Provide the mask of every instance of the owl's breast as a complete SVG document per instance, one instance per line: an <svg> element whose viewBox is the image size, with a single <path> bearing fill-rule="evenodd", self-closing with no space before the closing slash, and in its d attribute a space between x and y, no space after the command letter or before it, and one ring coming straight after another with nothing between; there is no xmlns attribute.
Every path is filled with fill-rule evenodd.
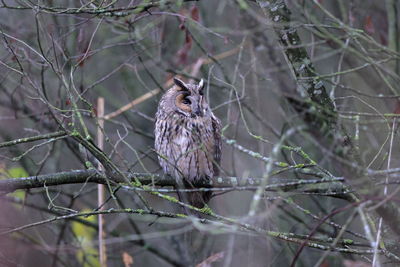
<svg viewBox="0 0 400 267"><path fill-rule="evenodd" d="M156 150L165 157L159 157L160 161L165 173L173 176L177 179L182 178L192 182L202 179L208 179L214 176L213 164L214 144L215 143L211 128L211 120L205 119L192 119L194 118L184 119L180 118L173 123L163 122L167 125L163 125L164 130L162 136L156 136Z"/></svg>

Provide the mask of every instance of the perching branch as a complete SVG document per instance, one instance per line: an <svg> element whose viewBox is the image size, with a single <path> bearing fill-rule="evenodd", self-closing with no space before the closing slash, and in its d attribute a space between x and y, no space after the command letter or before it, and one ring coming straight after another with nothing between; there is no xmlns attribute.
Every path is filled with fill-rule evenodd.
<svg viewBox="0 0 400 267"><path fill-rule="evenodd" d="M12 192L19 189L26 189L41 188L45 186L53 186L67 184L78 184L89 183L106 184L108 180L115 185L120 184L126 184L125 176L132 182L139 182L143 185L166 186L176 186L174 178L167 176L161 176L157 174L137 173L127 173L122 177L116 174L111 177L106 178L104 174L93 169L91 170L78 170L19 178L15 178L0 180L0 192L3 194ZM322 194L340 196L348 193L351 191L341 182L345 181L341 177L303 180L276 178L270 178L269 184L265 188L266 191L291 191L296 192L295 190L299 189L306 190L301 192L314 193L318 193ZM209 189L203 188L200 190L224 191L231 190L256 190L263 178L254 178L250 177L246 178L230 177L215 177L208 183L204 183L204 187L212 184L213 188ZM189 190L199 190L201 189L186 189ZM146 190L140 188L136 190ZM202 184L197 185L202 187Z"/></svg>

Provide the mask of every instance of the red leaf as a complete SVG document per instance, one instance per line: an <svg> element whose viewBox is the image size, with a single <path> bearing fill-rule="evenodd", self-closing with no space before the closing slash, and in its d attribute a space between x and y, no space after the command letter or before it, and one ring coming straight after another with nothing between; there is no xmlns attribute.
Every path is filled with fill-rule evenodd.
<svg viewBox="0 0 400 267"><path fill-rule="evenodd" d="M192 44L192 40L191 36L188 31L186 31L185 40L185 44L191 45Z"/></svg>
<svg viewBox="0 0 400 267"><path fill-rule="evenodd" d="M398 99L396 102L395 108L393 113L396 114L400 114L400 102Z"/></svg>
<svg viewBox="0 0 400 267"><path fill-rule="evenodd" d="M191 50L192 44L192 38L189 31L188 30L184 24L185 24L185 17L189 15L188 14L187 10L184 9L179 12L183 16L179 16L180 23L179 28L183 31L185 32L185 40L183 46L178 50L176 54L177 58L176 62L179 64L186 64L188 59L189 51ZM198 20L198 7L194 7L190 9L191 16L194 20Z"/></svg>
<svg viewBox="0 0 400 267"><path fill-rule="evenodd" d="M190 11L191 13L191 18L196 21L199 22L200 14L199 15L199 10L197 6L193 6Z"/></svg>
<svg viewBox="0 0 400 267"><path fill-rule="evenodd" d="M379 36L380 36L380 40L382 45L387 46L388 42L387 43L387 38L384 34L380 33Z"/></svg>
<svg viewBox="0 0 400 267"><path fill-rule="evenodd" d="M92 114L94 117L98 117L98 112L97 107L92 107Z"/></svg>
<svg viewBox="0 0 400 267"><path fill-rule="evenodd" d="M186 64L187 62L189 52L192 46L192 40L189 34L187 32L185 39L185 43L181 49L179 49L177 53L178 61L179 64Z"/></svg>
<svg viewBox="0 0 400 267"><path fill-rule="evenodd" d="M182 15L177 18L180 20L179 29L183 31L183 30L187 29L186 28L184 24L186 20L186 16L185 12L186 13L184 9L180 11L180 15Z"/></svg>
<svg viewBox="0 0 400 267"><path fill-rule="evenodd" d="M186 29L185 24L184 26L185 20L183 17L181 20L181 23L179 25L179 29L183 31L184 30Z"/></svg>
<svg viewBox="0 0 400 267"><path fill-rule="evenodd" d="M373 24L371 16L370 15L366 17L364 25L364 28L367 33L371 35L374 33L375 33L375 29Z"/></svg>
<svg viewBox="0 0 400 267"><path fill-rule="evenodd" d="M180 64L186 64L188 59L189 51L191 50L192 44L192 38L188 30L186 28L185 31L185 40L183 45L182 48L179 49L176 55L177 55L177 63Z"/></svg>

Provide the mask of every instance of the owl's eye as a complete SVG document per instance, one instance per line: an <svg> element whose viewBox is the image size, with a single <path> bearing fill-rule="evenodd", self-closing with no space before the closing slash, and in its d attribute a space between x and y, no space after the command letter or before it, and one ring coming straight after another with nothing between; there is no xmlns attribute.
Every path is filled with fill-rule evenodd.
<svg viewBox="0 0 400 267"><path fill-rule="evenodd" d="M190 105L191 103L192 102L188 99L186 98L182 100L182 103L186 105Z"/></svg>

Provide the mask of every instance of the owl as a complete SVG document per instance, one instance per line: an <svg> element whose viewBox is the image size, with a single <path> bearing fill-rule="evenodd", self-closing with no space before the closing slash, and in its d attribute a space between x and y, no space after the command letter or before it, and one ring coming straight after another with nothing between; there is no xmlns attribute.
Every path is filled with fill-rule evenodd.
<svg viewBox="0 0 400 267"><path fill-rule="evenodd" d="M159 103L156 115L155 132L155 149L158 155L159 162L165 174L172 176L175 180L179 188L193 189L206 182L215 176L219 175L219 167L221 156L221 135L220 137L221 125L220 120L214 115L210 108L204 93L204 81L202 80L197 84L187 84L178 78L174 78L174 86L167 91L162 97ZM179 199L201 209L208 202L211 197L211 191L199 192L178 193Z"/></svg>

